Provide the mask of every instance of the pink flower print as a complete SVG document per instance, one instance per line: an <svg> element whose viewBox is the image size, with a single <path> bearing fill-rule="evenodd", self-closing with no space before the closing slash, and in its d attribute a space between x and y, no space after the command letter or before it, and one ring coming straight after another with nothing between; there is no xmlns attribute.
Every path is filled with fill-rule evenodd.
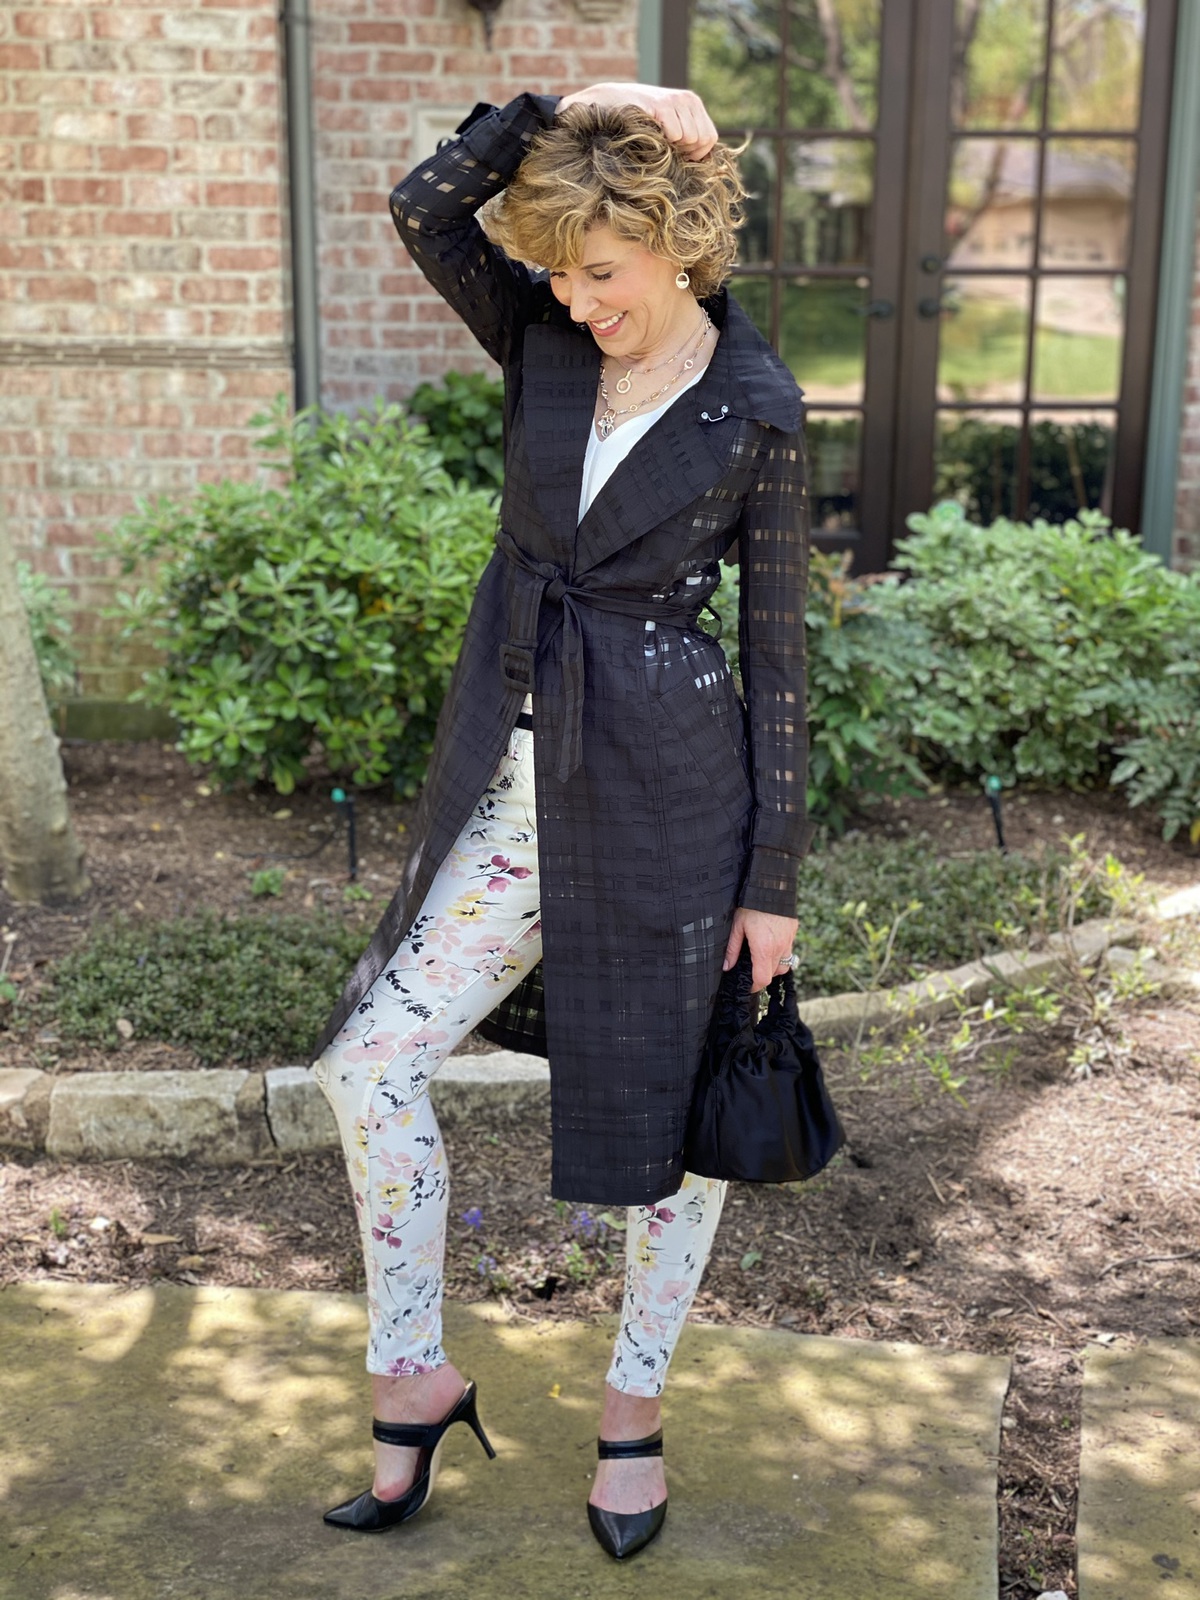
<svg viewBox="0 0 1200 1600"><path fill-rule="evenodd" d="M496 854L491 857L491 865L502 870L507 870L510 866L510 862L508 858L500 854Z"/></svg>
<svg viewBox="0 0 1200 1600"><path fill-rule="evenodd" d="M508 870L512 878L522 881L532 875L532 869L527 867L513 867Z"/></svg>
<svg viewBox="0 0 1200 1600"><path fill-rule="evenodd" d="M667 1305L688 1294L691 1287L690 1281L684 1278L675 1280L668 1280L659 1287L656 1298L660 1305Z"/></svg>
<svg viewBox="0 0 1200 1600"><path fill-rule="evenodd" d="M386 1375L401 1377L408 1377L426 1374L436 1370L431 1366L408 1357L391 1360L386 1366Z"/></svg>
<svg viewBox="0 0 1200 1600"><path fill-rule="evenodd" d="M502 892L506 890L508 885L508 879L501 877L493 877L488 880L487 887L489 891L496 892Z"/></svg>
<svg viewBox="0 0 1200 1600"><path fill-rule="evenodd" d="M456 973L457 968L442 955L430 950L421 956L417 962L417 968L431 985L439 985Z"/></svg>
<svg viewBox="0 0 1200 1600"><path fill-rule="evenodd" d="M403 1241L398 1227L391 1214L382 1214L371 1230L373 1238L377 1241L386 1242L389 1247L398 1249L403 1247Z"/></svg>

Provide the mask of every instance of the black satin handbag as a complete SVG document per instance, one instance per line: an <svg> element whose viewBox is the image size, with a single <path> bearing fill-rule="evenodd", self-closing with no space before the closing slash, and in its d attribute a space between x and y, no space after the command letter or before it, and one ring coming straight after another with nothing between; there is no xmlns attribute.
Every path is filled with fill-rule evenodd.
<svg viewBox="0 0 1200 1600"><path fill-rule="evenodd" d="M776 976L766 989L767 1011L759 1018L760 997L752 994L752 957L746 941L733 968L722 975L692 1101L684 1152L686 1170L705 1177L781 1184L810 1178L825 1167L846 1138L827 1091L812 1034L799 1015L791 971Z"/></svg>

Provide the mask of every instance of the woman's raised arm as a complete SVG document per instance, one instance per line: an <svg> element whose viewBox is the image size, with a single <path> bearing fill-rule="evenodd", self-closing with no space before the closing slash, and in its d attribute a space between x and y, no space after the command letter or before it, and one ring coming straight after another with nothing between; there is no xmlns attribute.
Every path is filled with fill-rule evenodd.
<svg viewBox="0 0 1200 1600"><path fill-rule="evenodd" d="M505 365L531 313L535 292L532 274L523 263L513 261L491 243L474 217L480 206L510 182L536 133L551 124L559 103L557 97L524 93L501 108L479 103L450 139L409 173L390 194L390 210L401 240L428 281L462 318L488 353Z"/></svg>

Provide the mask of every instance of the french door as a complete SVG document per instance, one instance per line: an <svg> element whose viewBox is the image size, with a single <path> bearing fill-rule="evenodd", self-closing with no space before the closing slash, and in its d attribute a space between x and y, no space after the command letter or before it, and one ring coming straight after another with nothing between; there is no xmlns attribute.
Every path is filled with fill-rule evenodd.
<svg viewBox="0 0 1200 1600"><path fill-rule="evenodd" d="M858 573L885 568L908 515L942 498L959 498L973 517L1064 520L1082 506L1100 508L1124 526L1138 527L1149 395L1176 0L663 0L663 80L697 89L727 140L747 145L740 164L750 193L732 291L792 368L806 393L816 542L827 549L852 548Z"/></svg>

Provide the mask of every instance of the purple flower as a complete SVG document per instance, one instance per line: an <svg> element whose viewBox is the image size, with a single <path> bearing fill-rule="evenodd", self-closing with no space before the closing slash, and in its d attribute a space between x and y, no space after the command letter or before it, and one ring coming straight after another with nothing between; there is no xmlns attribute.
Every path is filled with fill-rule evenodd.
<svg viewBox="0 0 1200 1600"><path fill-rule="evenodd" d="M462 1221L469 1227L477 1230L482 1226L483 1220L483 1214L480 1208L474 1207L462 1214Z"/></svg>

